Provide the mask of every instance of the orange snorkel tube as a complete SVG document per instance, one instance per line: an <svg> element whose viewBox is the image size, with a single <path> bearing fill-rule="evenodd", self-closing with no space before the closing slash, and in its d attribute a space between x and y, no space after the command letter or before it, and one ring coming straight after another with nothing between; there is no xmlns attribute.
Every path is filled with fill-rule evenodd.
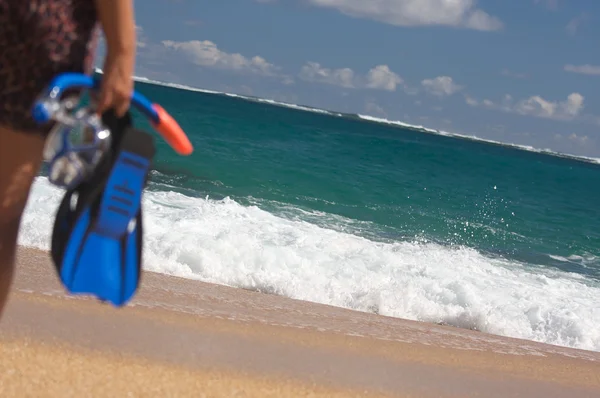
<svg viewBox="0 0 600 398"><path fill-rule="evenodd" d="M193 147L187 136L174 118L161 106L155 103L153 107L158 116L158 123L152 123L154 128L163 138L178 154L186 156L191 154L193 151Z"/></svg>

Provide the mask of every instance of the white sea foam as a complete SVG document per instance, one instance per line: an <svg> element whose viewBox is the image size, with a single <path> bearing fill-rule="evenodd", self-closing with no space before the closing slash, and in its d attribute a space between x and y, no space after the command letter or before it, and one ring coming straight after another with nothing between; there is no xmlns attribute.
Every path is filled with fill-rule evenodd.
<svg viewBox="0 0 600 398"><path fill-rule="evenodd" d="M147 192L144 197L145 223L145 268L153 271L238 287L245 287L305 300L427 322L442 322L465 328L471 328L495 334L596 351L600 351L600 307L597 300L600 295L600 285L581 276L525 266L498 259L490 259L471 249L405 242L381 243L301 221L293 221L277 217L254 206L244 207L234 201L191 198L172 192ZM46 178L40 177L35 182L22 225L19 243L48 250L54 213L62 192L50 185Z"/></svg>

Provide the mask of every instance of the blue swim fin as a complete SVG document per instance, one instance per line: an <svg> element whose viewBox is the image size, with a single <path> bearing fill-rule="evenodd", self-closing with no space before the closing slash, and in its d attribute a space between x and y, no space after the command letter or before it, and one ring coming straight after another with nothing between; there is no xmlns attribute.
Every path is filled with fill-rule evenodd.
<svg viewBox="0 0 600 398"><path fill-rule="evenodd" d="M58 209L53 231L51 253L59 278L70 294L91 294L116 306L125 305L134 295L140 283L142 251L142 192L146 185L155 149L153 138L149 133L127 126L117 131L111 130L114 141L111 151L88 181L67 192Z"/></svg>

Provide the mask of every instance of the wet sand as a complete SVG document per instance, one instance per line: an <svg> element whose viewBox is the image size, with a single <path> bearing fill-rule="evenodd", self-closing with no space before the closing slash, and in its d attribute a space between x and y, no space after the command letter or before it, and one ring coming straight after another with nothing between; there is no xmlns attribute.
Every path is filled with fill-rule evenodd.
<svg viewBox="0 0 600 398"><path fill-rule="evenodd" d="M5 314L0 323L0 397L130 396L135 397L269 397L340 396L461 397L600 397L600 353L570 349L444 326L427 324L353 311L244 290L146 272L139 293L129 306L117 309L89 298L66 296L46 252L21 248L13 293Z"/></svg>

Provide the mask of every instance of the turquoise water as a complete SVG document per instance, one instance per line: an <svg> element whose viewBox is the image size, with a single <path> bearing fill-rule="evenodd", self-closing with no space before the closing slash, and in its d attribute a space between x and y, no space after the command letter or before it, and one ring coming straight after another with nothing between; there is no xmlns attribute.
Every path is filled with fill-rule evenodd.
<svg viewBox="0 0 600 398"><path fill-rule="evenodd" d="M151 98L157 98L170 110L190 136L197 152L190 158L179 157L163 145L158 156L151 189L160 190L169 187L190 195L220 198L228 196L243 204L254 203L272 213L294 215L293 208L342 216L348 221L331 227L384 241L405 240L428 240L449 245L464 245L488 254L583 274L596 278L600 277L600 165L468 140L429 134L377 123L274 106L242 99L188 91L148 84L138 84L139 90ZM331 221L315 219L323 224Z"/></svg>
<svg viewBox="0 0 600 398"><path fill-rule="evenodd" d="M192 156L180 157L158 138L158 153L144 201L144 269L386 315L437 323L600 352L600 210L600 165L589 159L578 159L444 135L333 112L272 104L263 100L202 92L138 82L135 88L162 105L180 122L196 148ZM54 211L62 193L40 176L35 183L22 228L19 243L47 249ZM146 121L135 114L138 125L149 127Z"/></svg>

